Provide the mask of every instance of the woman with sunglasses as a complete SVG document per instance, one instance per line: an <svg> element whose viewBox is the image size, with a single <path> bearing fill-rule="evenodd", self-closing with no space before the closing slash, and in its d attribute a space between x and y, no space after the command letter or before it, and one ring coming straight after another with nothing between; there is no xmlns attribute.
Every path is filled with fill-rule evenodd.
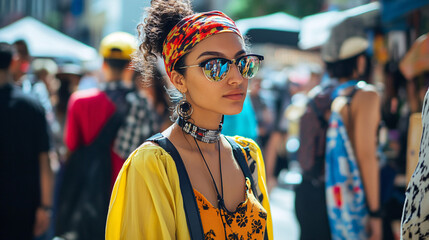
<svg viewBox="0 0 429 240"><path fill-rule="evenodd" d="M129 156L117 178L112 194L106 229L106 239L272 239L272 223L265 182L265 169L260 149L252 140L237 136L232 138L221 135L223 115L237 114L241 111L247 90L248 80L256 74L264 57L247 53L243 37L232 20L222 12L216 11L201 13L193 13L188 0L176 1L152 0L145 20L139 27L140 47L133 64L146 74L150 74L149 63L162 56L169 79L182 97L175 110L177 117L176 121L161 134L145 142ZM195 223L192 219L196 217L201 223L202 235L195 237ZM185 182L189 182L192 198L185 199ZM178 169L183 165L186 177L182 178L182 172ZM189 206L195 204L196 211L191 213ZM167 142L169 147L163 148Z"/></svg>

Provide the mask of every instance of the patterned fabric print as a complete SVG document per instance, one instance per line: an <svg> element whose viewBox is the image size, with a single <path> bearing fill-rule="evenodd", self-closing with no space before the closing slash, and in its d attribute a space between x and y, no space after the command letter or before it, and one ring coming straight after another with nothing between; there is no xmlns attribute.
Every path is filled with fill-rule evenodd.
<svg viewBox="0 0 429 240"><path fill-rule="evenodd" d="M254 195L258 196L259 203L260 202L262 202L264 196L263 195L259 187L258 182L259 177L258 174L257 164L255 160L257 156L252 156L251 153L256 153L261 151L257 149L250 149L255 147L248 142L237 140L236 141L242 148L242 150L245 157L246 155L247 164L249 167L250 172L253 180L254 180L254 186L256 190L256 194Z"/></svg>
<svg viewBox="0 0 429 240"><path fill-rule="evenodd" d="M181 57L187 53L198 43L206 38L215 34L226 32L230 32L238 34L242 39L242 36L235 24L230 18L220 11L210 11L212 12L197 13L189 16L183 19L175 25L168 35L164 42L162 55L164 60L165 68L169 77L176 63Z"/></svg>
<svg viewBox="0 0 429 240"><path fill-rule="evenodd" d="M157 116L154 110L148 102L146 98L137 92L132 92L127 94L126 98L129 108L125 118L124 122L119 129L114 144L114 148L115 152L124 159L142 143L148 138L159 131L160 125L157 120Z"/></svg>
<svg viewBox="0 0 429 240"><path fill-rule="evenodd" d="M101 84L100 88L105 92L116 106L116 111L120 111L124 116L124 121L119 130L114 142L113 150L123 159L126 159L130 153L136 149L143 141L155 133L159 131L159 124L157 120L157 116L145 97L139 94L135 88L131 88L127 86L121 81L114 81Z"/></svg>
<svg viewBox="0 0 429 240"><path fill-rule="evenodd" d="M355 156L341 115L337 112L332 112L326 140L327 143L326 148L326 197L328 214L332 235L332 239L366 239L365 225L368 218L368 212L363 185Z"/></svg>
<svg viewBox="0 0 429 240"><path fill-rule="evenodd" d="M200 193L194 189L194 191L201 217L203 227L205 234L205 240L225 239L224 225L225 223L226 239L236 240L243 239L263 239L267 217L267 212L257 200L252 193L250 180L246 177L246 188L245 201L239 204L234 212L227 212L221 209L216 208Z"/></svg>
<svg viewBox="0 0 429 240"><path fill-rule="evenodd" d="M423 126L419 155L419 161L408 185L406 192L406 198L403 210L402 221L402 235L403 239L429 239L429 197L428 193L429 189L429 164L428 162L429 158L428 154L429 144L429 135L428 131L429 127L429 103L428 105L429 92L427 92L424 101L422 112L422 128Z"/></svg>

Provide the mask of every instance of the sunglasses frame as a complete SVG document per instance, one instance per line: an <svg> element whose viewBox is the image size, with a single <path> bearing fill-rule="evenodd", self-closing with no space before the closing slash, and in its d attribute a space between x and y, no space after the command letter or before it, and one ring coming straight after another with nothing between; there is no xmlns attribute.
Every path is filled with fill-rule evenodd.
<svg viewBox="0 0 429 240"><path fill-rule="evenodd" d="M264 60L264 56L256 54L248 54L241 56L236 59L228 59L220 57L212 58L205 60L198 64L193 65L185 66L180 67L179 69L184 69L192 67L201 67L204 75L209 81L214 82L218 82L222 81L225 77L221 78L221 79L217 81L213 80L207 76L204 72L205 65L210 61L215 60L221 59L227 61L225 62L229 64L228 66L228 70L225 75L226 76L228 73L230 69L231 64L238 66L237 64L239 63L241 59L252 56L257 57L259 61L260 62ZM241 71L240 70L240 74L244 77ZM251 78L246 78L249 79Z"/></svg>

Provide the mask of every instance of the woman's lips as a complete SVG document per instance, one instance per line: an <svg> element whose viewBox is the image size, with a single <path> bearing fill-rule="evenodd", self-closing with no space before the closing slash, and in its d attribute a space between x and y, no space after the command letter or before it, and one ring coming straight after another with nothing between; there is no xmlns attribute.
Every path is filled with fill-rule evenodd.
<svg viewBox="0 0 429 240"><path fill-rule="evenodd" d="M231 100L242 100L244 96L244 93L240 92L236 92L238 93L229 93L223 96L224 97Z"/></svg>

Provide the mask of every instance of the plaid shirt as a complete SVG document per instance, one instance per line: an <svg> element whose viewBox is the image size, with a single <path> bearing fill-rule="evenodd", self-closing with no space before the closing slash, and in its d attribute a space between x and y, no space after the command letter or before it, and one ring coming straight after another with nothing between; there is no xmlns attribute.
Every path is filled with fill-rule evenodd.
<svg viewBox="0 0 429 240"><path fill-rule="evenodd" d="M124 120L118 131L117 135L114 142L113 149L121 158L126 159L130 153L131 153L148 138L160 130L160 125L157 120L157 115L152 106L143 94L138 92L136 89L131 89L124 86L122 82L113 82L105 85L105 91L113 101L117 107L117 111L124 111Z"/></svg>

